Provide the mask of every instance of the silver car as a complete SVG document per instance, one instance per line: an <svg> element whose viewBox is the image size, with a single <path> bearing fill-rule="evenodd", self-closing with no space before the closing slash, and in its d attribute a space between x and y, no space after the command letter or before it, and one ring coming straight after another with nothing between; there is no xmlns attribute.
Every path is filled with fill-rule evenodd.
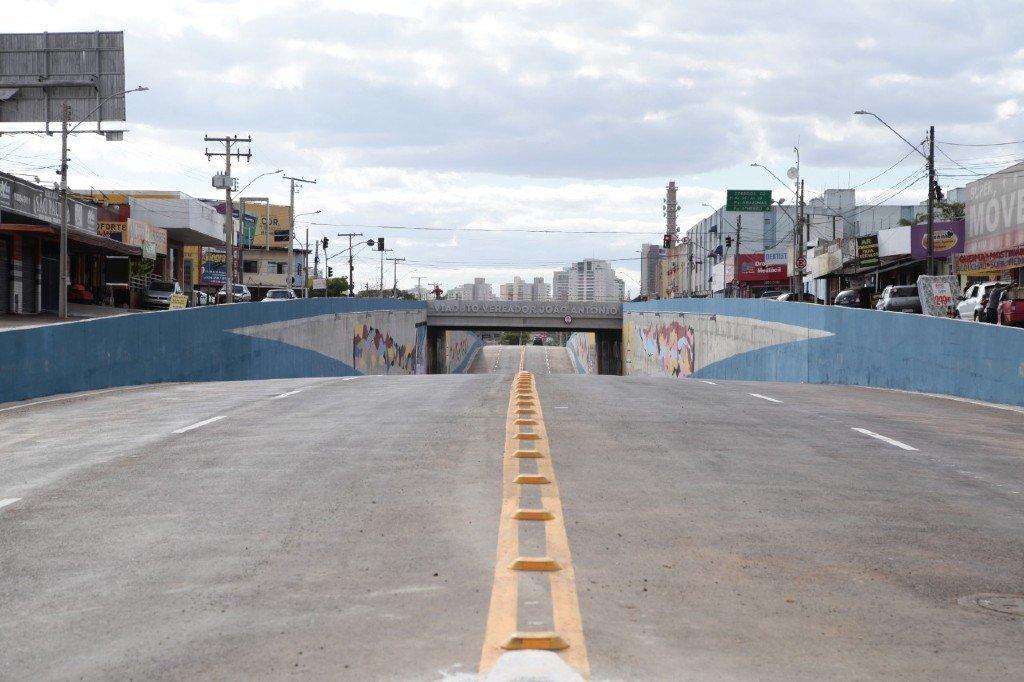
<svg viewBox="0 0 1024 682"><path fill-rule="evenodd" d="M262 302L272 302L290 300L296 299L297 297L293 291L288 289L270 289L262 300Z"/></svg>
<svg viewBox="0 0 1024 682"><path fill-rule="evenodd" d="M247 286L242 284L232 284L232 302L250 302L252 299L251 293ZM217 302L222 303L226 301L227 297L226 290L223 288L217 292Z"/></svg>
<svg viewBox="0 0 1024 682"><path fill-rule="evenodd" d="M143 297L142 302L143 307L158 309L169 309L171 296L175 294L182 294L183 291L179 283L175 281L167 282L154 280L150 284Z"/></svg>
<svg viewBox="0 0 1024 682"><path fill-rule="evenodd" d="M889 285L883 291L881 297L876 305L876 309L891 312L922 313L922 307L917 285Z"/></svg>

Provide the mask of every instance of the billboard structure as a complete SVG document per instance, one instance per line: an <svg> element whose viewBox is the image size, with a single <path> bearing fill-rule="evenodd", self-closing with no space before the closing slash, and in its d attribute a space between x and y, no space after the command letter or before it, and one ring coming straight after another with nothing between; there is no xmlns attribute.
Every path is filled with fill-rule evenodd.
<svg viewBox="0 0 1024 682"><path fill-rule="evenodd" d="M43 124L43 132L54 132L50 126L55 123L58 128L65 115L63 108L68 106L67 119L74 122L88 121L96 123L95 132L102 132L102 123L108 121L125 122L125 72L123 32L96 32L0 34L0 123ZM119 139L120 131L110 131L107 139Z"/></svg>

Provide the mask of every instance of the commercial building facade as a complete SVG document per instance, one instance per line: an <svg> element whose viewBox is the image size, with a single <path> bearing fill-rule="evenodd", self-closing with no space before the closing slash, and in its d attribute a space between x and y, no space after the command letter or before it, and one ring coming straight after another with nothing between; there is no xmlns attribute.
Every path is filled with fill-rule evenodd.
<svg viewBox="0 0 1024 682"><path fill-rule="evenodd" d="M1021 281L1024 276L1024 162L999 171L967 185L965 206L966 224L964 252L957 258L956 271L968 282L990 279Z"/></svg>

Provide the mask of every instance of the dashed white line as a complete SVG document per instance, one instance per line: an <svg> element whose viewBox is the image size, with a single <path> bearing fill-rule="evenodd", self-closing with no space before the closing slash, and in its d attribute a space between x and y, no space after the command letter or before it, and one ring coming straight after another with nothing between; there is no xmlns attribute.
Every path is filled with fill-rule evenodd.
<svg viewBox="0 0 1024 682"><path fill-rule="evenodd" d="M226 418L226 415L221 415L205 420L201 421L179 429L174 430L172 433L176 434L180 434Z"/></svg>
<svg viewBox="0 0 1024 682"><path fill-rule="evenodd" d="M2 508L15 503L19 501L22 498L7 498L5 499L0 499L0 508Z"/></svg>
<svg viewBox="0 0 1024 682"><path fill-rule="evenodd" d="M707 380L697 380L700 381L702 383L704 383L710 385L719 385L715 382Z"/></svg>
<svg viewBox="0 0 1024 682"><path fill-rule="evenodd" d="M902 442L860 427L850 427L855 431L890 444L907 451L916 451L919 449Z"/></svg>
<svg viewBox="0 0 1024 682"><path fill-rule="evenodd" d="M297 389L277 395L270 399L279 399L291 396L301 392L304 389Z"/></svg>
<svg viewBox="0 0 1024 682"><path fill-rule="evenodd" d="M775 403L782 403L782 401L771 397L760 394L754 393L750 393L747 395Z"/></svg>

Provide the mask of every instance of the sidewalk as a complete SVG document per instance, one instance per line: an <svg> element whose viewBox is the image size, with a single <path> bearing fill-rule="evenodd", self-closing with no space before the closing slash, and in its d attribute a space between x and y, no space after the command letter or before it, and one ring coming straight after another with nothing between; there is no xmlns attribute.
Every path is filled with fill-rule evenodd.
<svg viewBox="0 0 1024 682"><path fill-rule="evenodd" d="M69 322L143 312L143 310L118 308L105 306L89 305L77 303L68 303L69 318L65 321ZM11 329L34 327L52 324L56 324L61 322L54 313L39 313L41 314L5 315L0 315L0 331Z"/></svg>

